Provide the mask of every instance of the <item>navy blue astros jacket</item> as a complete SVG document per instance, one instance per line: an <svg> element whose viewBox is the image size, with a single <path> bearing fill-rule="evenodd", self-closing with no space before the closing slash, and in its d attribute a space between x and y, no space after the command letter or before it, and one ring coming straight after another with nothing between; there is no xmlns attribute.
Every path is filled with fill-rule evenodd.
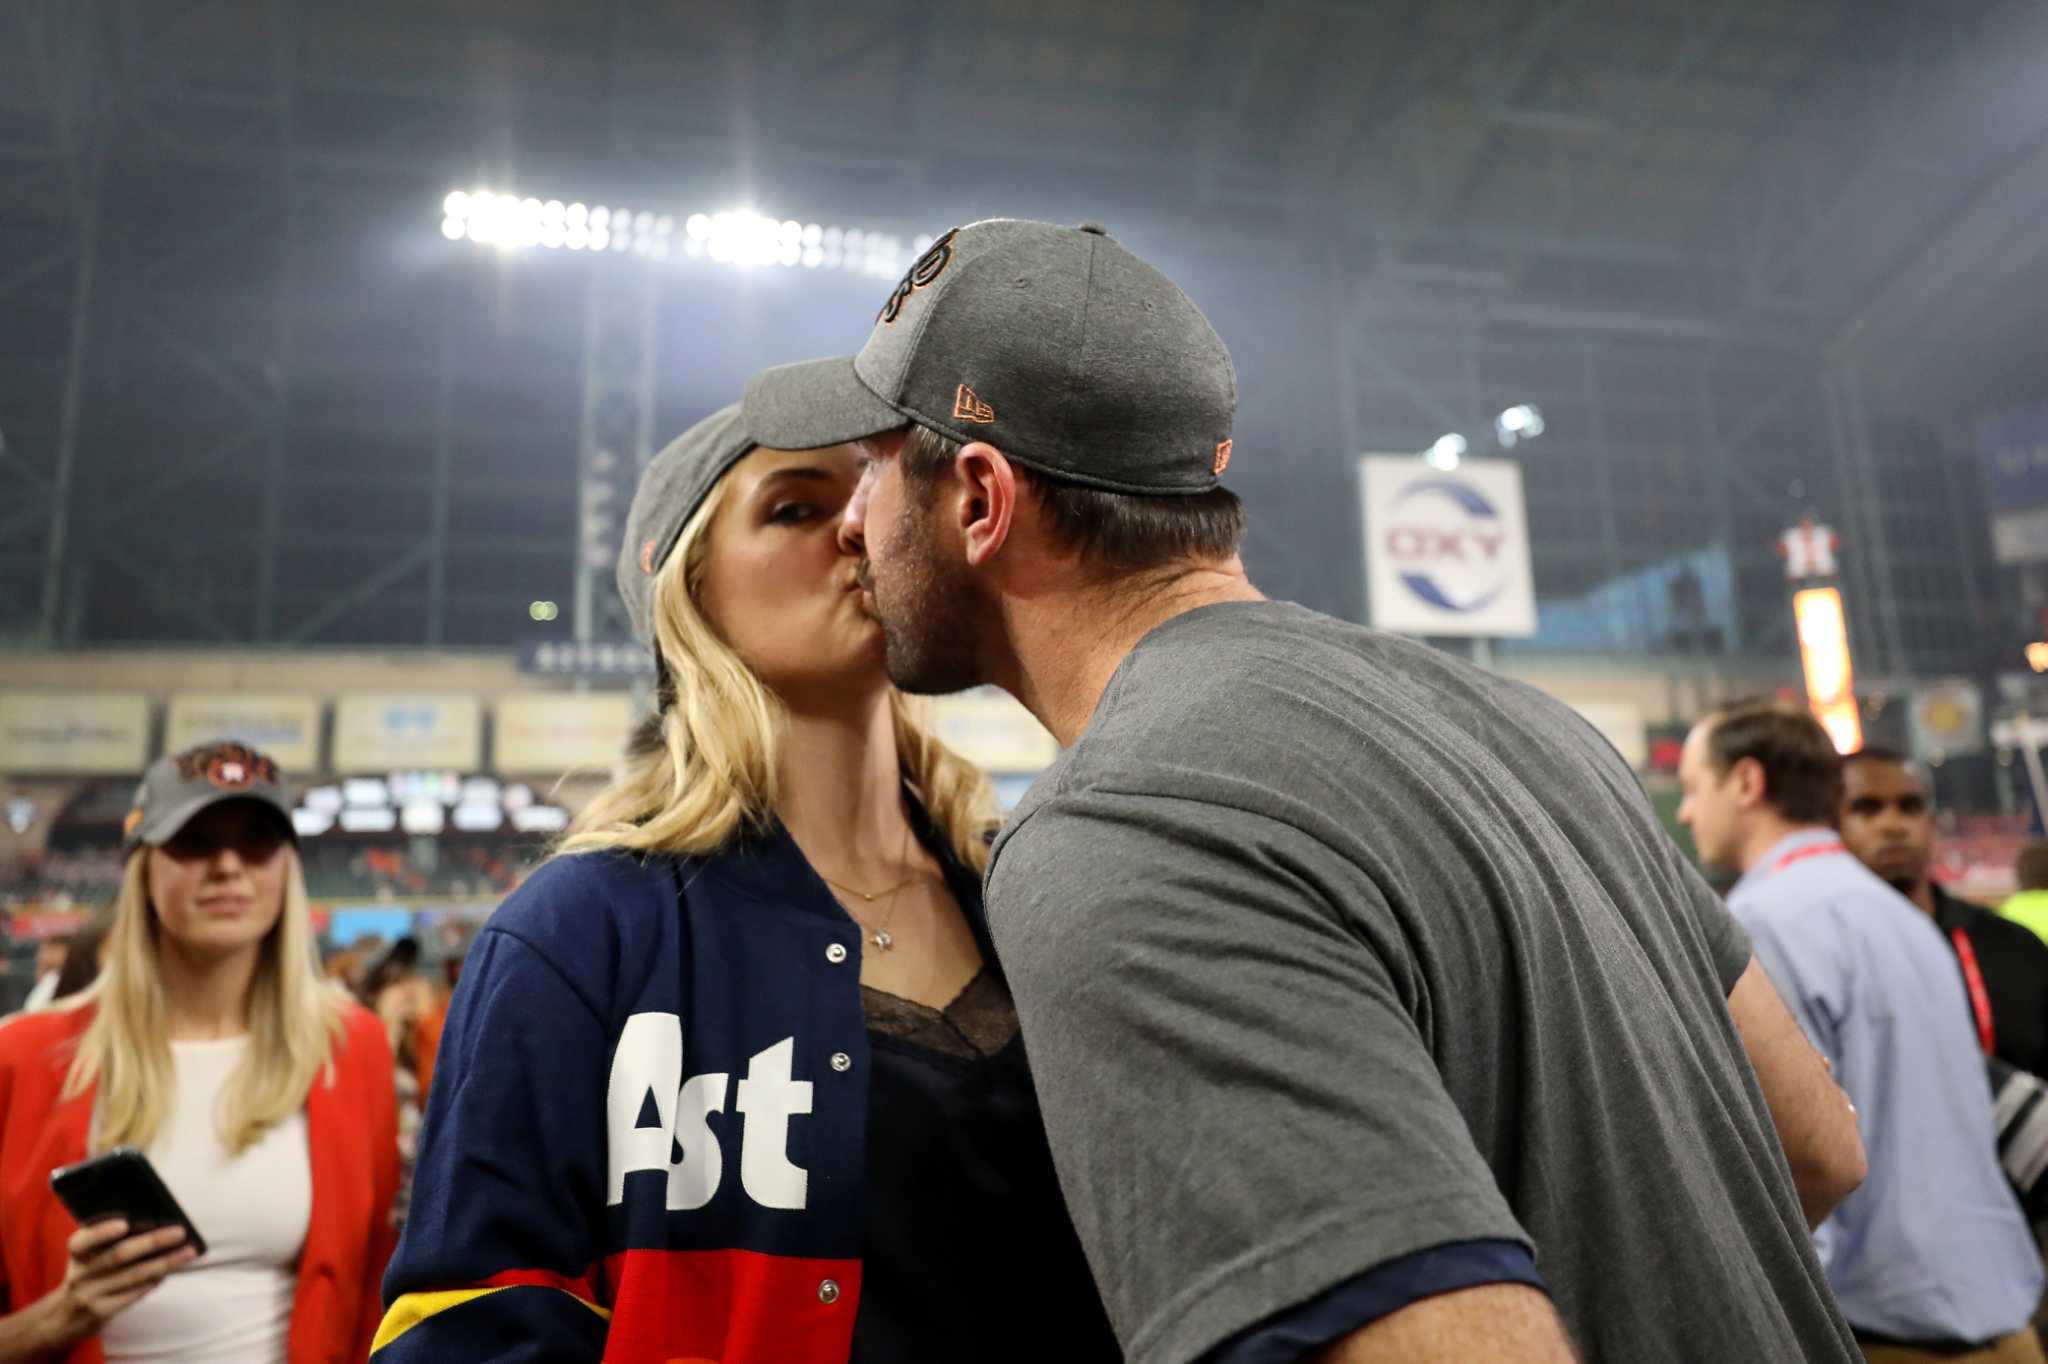
<svg viewBox="0 0 2048 1364"><path fill-rule="evenodd" d="M385 1279L386 1316L377 1337L374 1364L587 1360L739 1364L845 1364L859 1305L868 1055L858 976L858 930L780 829L703 859L591 853L548 861L493 915L474 943L451 1005L420 1139L410 1217Z"/></svg>

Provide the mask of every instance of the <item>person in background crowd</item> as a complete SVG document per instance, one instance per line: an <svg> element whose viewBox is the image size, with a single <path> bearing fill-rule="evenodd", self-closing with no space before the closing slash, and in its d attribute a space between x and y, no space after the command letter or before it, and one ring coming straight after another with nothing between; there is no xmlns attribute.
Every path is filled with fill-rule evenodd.
<svg viewBox="0 0 2048 1364"><path fill-rule="evenodd" d="M397 1103L397 1140L401 1173L393 1205L393 1227L402 1227L408 1212L417 1145L417 1134L426 1086L419 1055L420 1030L437 1003L434 990L419 969L420 947L417 938L401 936L368 968L361 1000L383 1023L395 1059L394 1080Z"/></svg>
<svg viewBox="0 0 2048 1364"><path fill-rule="evenodd" d="M1795 705L1755 701L1733 704L1704 716L1689 734L1682 759L1680 820L1692 831L1702 861L1741 872L1728 904L1749 929L1756 955L1859 1110L1870 1164L1868 1179L1815 1234L1840 1305L1873 1364L1944 1359L2041 1362L2041 1346L2028 1325L2043 1288L2042 1264L1997 1158L1992 1103L1965 988L1951 952L1925 913L1851 856L1833 825L1844 806L1841 761L1813 715Z"/></svg>
<svg viewBox="0 0 2048 1364"><path fill-rule="evenodd" d="M2000 906L1998 912L2003 916L2029 929L2038 937L2048 943L2048 840L2025 843L2020 849L2015 864L2017 891Z"/></svg>
<svg viewBox="0 0 2048 1364"><path fill-rule="evenodd" d="M1223 343L1185 294L1099 230L996 219L945 233L895 288L859 356L770 370L749 383L744 420L778 448L859 440L868 467L839 527L885 637L889 678L914 692L1001 684L1069 747L1026 795L990 854L989 918L1015 991L1064 1191L1131 1364L1509 1360L1607 1359L1852 1360L1855 1347L1827 1292L1806 1228L1861 1178L1862 1152L1846 1102L1751 958L1744 933L1665 837L1635 776L1590 726L1560 703L1421 644L1262 598L1238 558L1244 507L1217 479L1230 460L1236 381Z"/></svg>
<svg viewBox="0 0 2048 1364"><path fill-rule="evenodd" d="M40 941L37 946L34 970L35 982L22 1004L21 1012L33 1012L45 1007L58 996L60 979L68 954L69 943L66 937L50 937Z"/></svg>
<svg viewBox="0 0 2048 1364"><path fill-rule="evenodd" d="M312 923L285 797L271 759L240 744L215 744L163 758L147 771L127 823L127 853L103 975L85 994L0 1026L0 1362L213 1364L362 1360L377 1322L376 1286L391 1243L390 1207L397 1176L391 1055L378 1020L323 984L314 970ZM119 1146L140 1146L209 1245L199 1260L178 1227L133 1235L119 1218L78 1229L49 1187L52 1170Z"/></svg>
<svg viewBox="0 0 2048 1364"><path fill-rule="evenodd" d="M377 1362L715 1360L728 1364L1109 1364L1119 1356L1060 1197L1008 991L981 920L978 877L996 819L987 780L933 737L883 675L882 633L866 611L835 530L857 478L854 452L760 450L730 407L691 429L652 461L632 505L617 579L638 636L656 650L659 715L546 863L488 920L471 949L449 1015L421 1136L413 1210L390 1271Z"/></svg>
<svg viewBox="0 0 2048 1364"><path fill-rule="evenodd" d="M1983 1049L2014 1067L2039 1075L2048 1075L2048 945L2021 926L1988 909L1956 899L1931 877L1935 831L1934 806L1927 777L1916 764L1892 750L1870 746L1845 758L1839 824L1843 842L1857 858L1927 915L1955 951Z"/></svg>
<svg viewBox="0 0 2048 1364"><path fill-rule="evenodd" d="M102 912L94 914L68 937L66 944L66 956L56 984L56 999L63 999L80 993L91 986L104 969L109 940L114 921L112 914Z"/></svg>

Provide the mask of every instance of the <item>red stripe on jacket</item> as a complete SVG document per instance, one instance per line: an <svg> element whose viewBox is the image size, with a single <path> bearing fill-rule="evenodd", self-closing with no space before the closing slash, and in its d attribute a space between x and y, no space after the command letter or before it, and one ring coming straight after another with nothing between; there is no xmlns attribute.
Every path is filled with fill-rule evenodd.
<svg viewBox="0 0 2048 1364"><path fill-rule="evenodd" d="M845 1360L850 1352L862 1271L859 1260L798 1258L741 1250L629 1250L606 1257L605 1267L616 1309L610 1323L605 1362L661 1360L674 1364L713 1361L717 1364L800 1364Z"/></svg>

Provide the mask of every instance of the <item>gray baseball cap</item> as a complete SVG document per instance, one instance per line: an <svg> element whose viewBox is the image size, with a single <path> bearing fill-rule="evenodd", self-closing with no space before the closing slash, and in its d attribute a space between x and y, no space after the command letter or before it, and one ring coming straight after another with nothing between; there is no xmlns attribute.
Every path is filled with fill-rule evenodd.
<svg viewBox="0 0 2048 1364"><path fill-rule="evenodd" d="M677 543L683 529L715 485L757 442L743 426L740 406L735 403L705 418L664 447L645 468L628 512L626 532L616 570L617 584L639 642L652 645L652 599L656 575Z"/></svg>
<svg viewBox="0 0 2048 1364"><path fill-rule="evenodd" d="M123 826L124 852L140 846L160 846L172 840L192 819L210 807L231 800L255 800L277 813L289 835L296 839L290 803L274 762L261 752L235 741L201 745L159 759L147 767Z"/></svg>
<svg viewBox="0 0 2048 1364"><path fill-rule="evenodd" d="M914 422L963 442L986 441L1020 464L1061 480L1118 492L1191 495L1213 489L1230 458L1237 381L1228 351L1208 320L1178 286L1092 225L1070 228L1023 220L992 219L948 231L921 256L886 300L869 339L857 355L781 366L755 376L744 393L744 420L763 445L802 450L861 439Z"/></svg>

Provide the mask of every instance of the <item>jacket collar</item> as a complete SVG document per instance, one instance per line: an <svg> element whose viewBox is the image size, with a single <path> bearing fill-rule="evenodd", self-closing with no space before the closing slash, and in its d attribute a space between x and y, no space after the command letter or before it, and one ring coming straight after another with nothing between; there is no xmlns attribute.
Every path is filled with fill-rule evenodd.
<svg viewBox="0 0 2048 1364"><path fill-rule="evenodd" d="M685 886L702 875L754 897L796 909L839 927L855 922L822 880L783 825L777 821L764 828L750 829L714 856L689 859L681 875ZM973 873L959 862L919 801L912 797L905 799L914 835L939 863L954 896L964 913L985 962L993 969L997 962L985 915L980 882Z"/></svg>

